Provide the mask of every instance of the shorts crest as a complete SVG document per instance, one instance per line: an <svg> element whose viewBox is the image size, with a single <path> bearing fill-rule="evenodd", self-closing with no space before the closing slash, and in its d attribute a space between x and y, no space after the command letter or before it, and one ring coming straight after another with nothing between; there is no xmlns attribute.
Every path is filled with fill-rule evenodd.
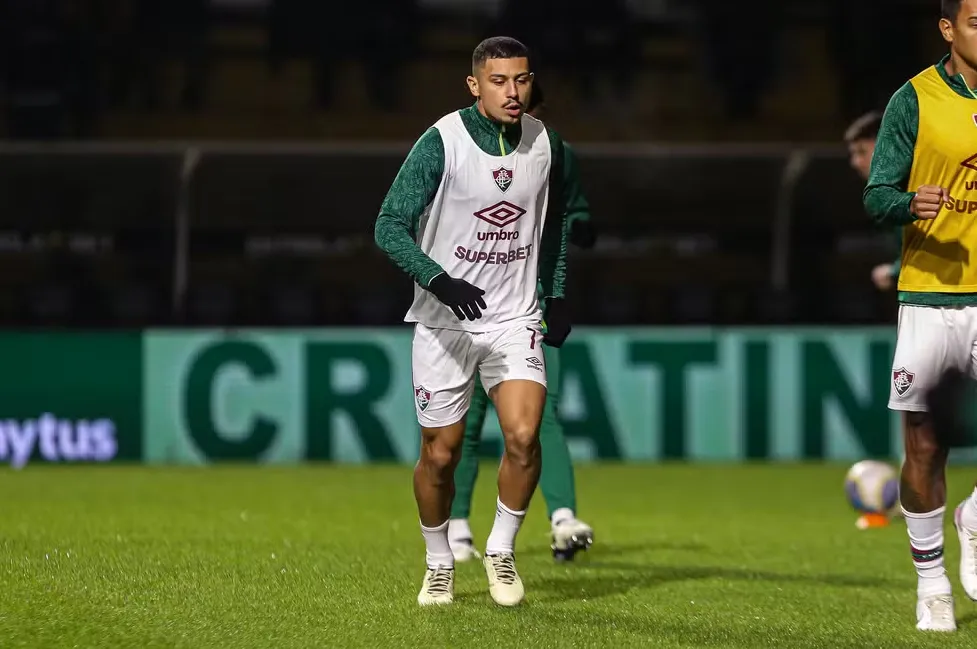
<svg viewBox="0 0 977 649"><path fill-rule="evenodd" d="M904 366L892 371L892 380L894 388L899 396L904 396L911 388L914 382L915 374L908 371Z"/></svg>
<svg viewBox="0 0 977 649"><path fill-rule="evenodd" d="M414 386L415 400L420 411L424 412L429 405L432 397L432 393L422 386Z"/></svg>

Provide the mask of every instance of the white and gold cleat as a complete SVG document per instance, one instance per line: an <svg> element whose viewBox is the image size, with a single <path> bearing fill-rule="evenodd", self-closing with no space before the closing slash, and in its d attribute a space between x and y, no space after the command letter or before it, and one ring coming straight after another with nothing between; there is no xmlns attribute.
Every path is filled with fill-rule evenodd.
<svg viewBox="0 0 977 649"><path fill-rule="evenodd" d="M917 621L916 629L924 631L954 632L957 628L954 611L954 604L952 595L936 595L922 598L918 600L916 609Z"/></svg>
<svg viewBox="0 0 977 649"><path fill-rule="evenodd" d="M454 569L440 566L436 568L428 568L425 575L420 592L417 597L418 604L423 606L451 604L453 600L454 582Z"/></svg>
<svg viewBox="0 0 977 649"><path fill-rule="evenodd" d="M490 595L497 604L503 606L517 606L524 600L525 594L524 586L515 568L514 555L510 553L486 554L483 562L487 573Z"/></svg>

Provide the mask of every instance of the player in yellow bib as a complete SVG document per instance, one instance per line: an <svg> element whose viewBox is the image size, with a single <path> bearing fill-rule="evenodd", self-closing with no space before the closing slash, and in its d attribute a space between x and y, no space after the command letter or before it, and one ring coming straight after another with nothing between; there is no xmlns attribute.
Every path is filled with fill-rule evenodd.
<svg viewBox="0 0 977 649"><path fill-rule="evenodd" d="M889 408L903 413L905 455L900 484L900 499L910 540L911 554L918 576L916 616L919 630L954 631L956 626L951 586L944 565L943 519L946 507L945 468L949 450L935 436L926 403L927 394L946 369L957 368L977 377L977 89L977 0L943 0L939 28L951 52L935 65L919 73L893 95L885 111L864 196L865 209L879 224L903 227L902 264L898 282L899 312L897 342L891 377ZM961 544L960 578L966 594L977 601L977 495L972 495L956 509L954 519Z"/></svg>

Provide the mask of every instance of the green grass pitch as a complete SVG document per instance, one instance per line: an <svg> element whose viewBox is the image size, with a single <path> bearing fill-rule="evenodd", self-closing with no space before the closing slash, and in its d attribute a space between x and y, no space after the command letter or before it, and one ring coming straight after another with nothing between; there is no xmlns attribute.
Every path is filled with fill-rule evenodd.
<svg viewBox="0 0 977 649"><path fill-rule="evenodd" d="M977 641L977 605L966 599L957 582L957 539L948 526L947 559L956 594L959 631L953 635L924 635L914 629L915 580L902 521L884 529L857 531L843 494L844 465L737 466L585 465L578 468L579 514L596 528L596 545L571 564L556 565L551 559L543 503L537 496L518 540L517 563L527 588L527 603L518 609L502 609L491 603L480 564L459 564L454 607L419 609L414 601L423 571L423 550L412 496L409 467L224 467L218 468L30 467L20 472L0 470L0 646L11 647L261 647L719 647L972 647ZM491 525L495 492L493 466L485 465L476 496L472 525L482 545ZM950 481L951 504L970 491L977 469L953 468Z"/></svg>

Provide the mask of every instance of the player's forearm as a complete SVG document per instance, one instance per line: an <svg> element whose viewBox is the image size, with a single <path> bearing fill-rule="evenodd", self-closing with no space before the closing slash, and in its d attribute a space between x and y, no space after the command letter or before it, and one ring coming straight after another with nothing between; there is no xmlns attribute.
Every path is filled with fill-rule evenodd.
<svg viewBox="0 0 977 649"><path fill-rule="evenodd" d="M895 187L886 185L870 185L865 188L863 195L864 206L867 213L877 224L885 226L901 226L915 221L916 217L911 210L911 205L914 194L909 192L902 191Z"/></svg>
<svg viewBox="0 0 977 649"><path fill-rule="evenodd" d="M442 267L422 251L414 240L410 229L404 222L402 218L389 214L381 213L376 221L374 235L375 241L379 248L402 270L406 273L419 285L426 288L433 278L444 271Z"/></svg>
<svg viewBox="0 0 977 649"><path fill-rule="evenodd" d="M540 283L542 291L544 297L563 298L566 278L567 262L567 248L569 228L569 221L565 218L548 219L542 237L540 256Z"/></svg>

